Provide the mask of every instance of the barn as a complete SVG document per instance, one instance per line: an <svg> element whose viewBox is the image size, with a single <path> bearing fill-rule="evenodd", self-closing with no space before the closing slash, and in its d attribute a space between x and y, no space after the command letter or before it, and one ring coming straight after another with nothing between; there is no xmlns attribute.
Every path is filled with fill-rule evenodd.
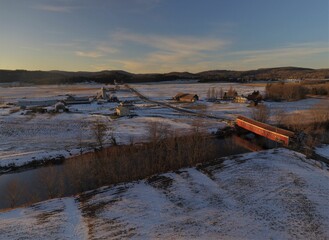
<svg viewBox="0 0 329 240"><path fill-rule="evenodd" d="M199 100L199 99L198 95L194 94L184 93L179 93L173 98L176 100L182 102L194 102Z"/></svg>

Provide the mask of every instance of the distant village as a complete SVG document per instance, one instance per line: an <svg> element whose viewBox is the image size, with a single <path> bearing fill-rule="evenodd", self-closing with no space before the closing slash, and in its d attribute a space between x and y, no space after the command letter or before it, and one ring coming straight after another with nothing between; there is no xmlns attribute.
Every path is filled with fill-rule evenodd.
<svg viewBox="0 0 329 240"><path fill-rule="evenodd" d="M123 115L129 115L130 113L128 107L130 104L126 102L120 102L116 95L115 96L116 91L123 90L119 85L115 85L115 87L103 87L93 96L78 96L67 94L56 99L28 100L23 99L18 101L16 105L20 107L20 109L25 110L25 114L34 113L56 113L69 112L69 105L84 104L90 104L94 102L100 105L107 102L116 102L119 104L116 108L116 114L120 116Z"/></svg>
<svg viewBox="0 0 329 240"><path fill-rule="evenodd" d="M67 94L55 99L37 99L33 100L21 99L16 104L26 115L34 113L58 113L69 112L69 105L86 104L96 103L100 105L109 102L114 102L119 103L111 114L115 116L129 116L133 115L131 110L135 107L132 101L120 101L116 95L116 91L128 91L130 90L116 83L113 87L104 86L100 88L100 90L96 92L94 96L78 96ZM172 101L179 103L193 103L199 101L204 101L216 103L218 104L226 102L239 103L249 103L249 106L256 106L259 102L263 100L263 96L257 90L245 96L243 95L239 95L237 91L232 87L225 91L221 88L218 90L213 87L208 89L206 98L202 99L195 93L178 93L172 97Z"/></svg>

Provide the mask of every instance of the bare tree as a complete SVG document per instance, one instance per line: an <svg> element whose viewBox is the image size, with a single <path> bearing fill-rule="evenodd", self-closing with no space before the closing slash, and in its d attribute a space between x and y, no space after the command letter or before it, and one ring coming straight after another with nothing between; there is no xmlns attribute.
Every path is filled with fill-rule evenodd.
<svg viewBox="0 0 329 240"><path fill-rule="evenodd" d="M219 96L220 94L220 99L223 99L224 95L224 92L222 86L220 89Z"/></svg>
<svg viewBox="0 0 329 240"><path fill-rule="evenodd" d="M211 98L214 99L216 98L216 95L215 97L216 93L215 87L212 87L211 92Z"/></svg>
<svg viewBox="0 0 329 240"><path fill-rule="evenodd" d="M114 146L118 145L116 137L114 132L115 132L113 127L110 127L109 130L110 130L109 135L110 143Z"/></svg>
<svg viewBox="0 0 329 240"><path fill-rule="evenodd" d="M325 125L329 123L329 106L328 106L326 101L321 101L321 102L315 105L311 111L310 114L313 118L313 121L316 126L321 126Z"/></svg>
<svg viewBox="0 0 329 240"><path fill-rule="evenodd" d="M83 132L82 128L79 128L76 138L77 138L77 143L80 150L80 154L84 153L83 152L83 150L85 146L83 139Z"/></svg>
<svg viewBox="0 0 329 240"><path fill-rule="evenodd" d="M194 118L191 125L192 125L191 133L202 133L207 126L205 121L204 118ZM204 110L200 113L205 114L206 114L206 110Z"/></svg>
<svg viewBox="0 0 329 240"><path fill-rule="evenodd" d="M94 123L91 128L92 130L93 136L94 136L96 141L100 148L104 148L103 147L107 134L108 127L107 124L98 119L94 122Z"/></svg>
<svg viewBox="0 0 329 240"><path fill-rule="evenodd" d="M211 97L211 91L210 87L207 91L207 99L210 99Z"/></svg>
<svg viewBox="0 0 329 240"><path fill-rule="evenodd" d="M207 94L207 99L209 100L213 100L217 98L216 95L217 91L216 91L215 87L212 87L208 89Z"/></svg>
<svg viewBox="0 0 329 240"><path fill-rule="evenodd" d="M231 85L227 93L227 96L231 98L237 96L237 92Z"/></svg>
<svg viewBox="0 0 329 240"><path fill-rule="evenodd" d="M129 143L130 145L134 145L135 140L133 135L130 135L129 138Z"/></svg>
<svg viewBox="0 0 329 240"><path fill-rule="evenodd" d="M12 208L16 206L19 200L20 195L21 193L21 189L17 180L12 180L8 182L5 189L6 189L6 196L9 202L10 207Z"/></svg>
<svg viewBox="0 0 329 240"><path fill-rule="evenodd" d="M91 159L95 158L91 155L94 153L89 153L89 155L83 154L85 155L81 155L76 159L70 160L65 163L64 173L67 179L69 179L68 184L69 182L68 186L65 185L66 188L69 187L69 190L73 192L81 192L85 190L87 190L90 185L92 186L92 181L90 180L91 176L91 168L93 171L93 167L91 166L91 162L97 162L95 161L91 161ZM95 166L95 164L92 165Z"/></svg>
<svg viewBox="0 0 329 240"><path fill-rule="evenodd" d="M154 143L156 143L166 138L170 134L170 130L169 126L163 123L155 122L150 122L148 127L149 131L148 130L149 136L149 142Z"/></svg>
<svg viewBox="0 0 329 240"><path fill-rule="evenodd" d="M267 122L268 122L270 115L270 109L265 105L258 105L258 106L252 109L252 118L257 121L266 123Z"/></svg>
<svg viewBox="0 0 329 240"><path fill-rule="evenodd" d="M284 124L284 120L286 116L286 114L284 110L282 109L276 109L273 114L275 123L277 124L275 125L280 125Z"/></svg>
<svg viewBox="0 0 329 240"><path fill-rule="evenodd" d="M39 174L39 180L40 188L45 190L49 199L61 196L64 193L63 177L59 172L57 168L53 167L49 167L42 169L42 170Z"/></svg>

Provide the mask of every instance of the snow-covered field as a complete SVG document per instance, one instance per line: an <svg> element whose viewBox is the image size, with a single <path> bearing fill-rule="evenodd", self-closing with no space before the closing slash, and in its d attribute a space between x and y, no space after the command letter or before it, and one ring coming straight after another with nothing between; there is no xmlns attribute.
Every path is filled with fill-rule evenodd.
<svg viewBox="0 0 329 240"><path fill-rule="evenodd" d="M297 239L329 239L329 172L320 168L313 161L298 153L285 149L276 149L234 156L194 168L188 168L155 176L145 180L103 188L77 196L42 202L26 208L22 208L0 213L0 239L124 239L128 238L139 239Z"/></svg>
<svg viewBox="0 0 329 240"><path fill-rule="evenodd" d="M319 147L317 147L315 152L321 156L326 158L329 159L329 145L323 145Z"/></svg>
<svg viewBox="0 0 329 240"><path fill-rule="evenodd" d="M224 125L218 120L187 115L169 108L148 103L141 100L131 92L119 90L116 94L120 101L135 100L135 107L133 111L137 116L132 118L124 117L112 120L108 115L114 112L117 103L106 103L99 105L95 102L90 104L70 105L70 113L49 114L51 113L24 115L24 111L15 106L9 106L9 108L0 108L0 167L12 164L20 166L32 161L51 157L62 156L66 157L95 147L95 139L92 135L91 127L97 118L107 123L119 143L143 142L147 140L149 125L152 121L168 125L175 131L186 132L192 129L196 125L209 132L213 132ZM213 116L234 119L238 114L250 115L250 109L246 104L226 103L218 104L205 101L208 89L214 87L218 90L222 87L225 92L231 87L237 90L239 94L248 94L255 90L264 91L264 85L254 85L230 83L207 83L201 84L193 82L178 81L172 82L141 84L132 84L133 87L151 99L172 104L180 108L185 108L197 112L206 113ZM44 99L52 99L61 98L67 94L73 94L77 96L95 96L103 85L90 83L90 84L14 87L0 87L0 98L7 102L14 103L19 100ZM274 109L283 109L289 112L301 112L317 104L321 100L315 99L307 99L302 101L289 103L267 103ZM179 92L186 92L198 94L201 100L196 103L173 103L170 99Z"/></svg>

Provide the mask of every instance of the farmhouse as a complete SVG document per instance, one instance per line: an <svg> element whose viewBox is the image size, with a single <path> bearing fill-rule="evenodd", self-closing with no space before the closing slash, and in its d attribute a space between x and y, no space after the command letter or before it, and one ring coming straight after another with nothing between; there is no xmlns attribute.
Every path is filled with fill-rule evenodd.
<svg viewBox="0 0 329 240"><path fill-rule="evenodd" d="M108 98L107 91L108 90L103 87L102 87L98 93L97 91L97 93L96 98L98 99L102 99L107 100Z"/></svg>
<svg viewBox="0 0 329 240"><path fill-rule="evenodd" d="M114 92L116 91L108 88L106 88L102 87L100 91L98 93L97 91L96 99L99 100L105 100L109 102L117 102L118 100L118 98L113 94L112 93L110 94L107 92Z"/></svg>
<svg viewBox="0 0 329 240"><path fill-rule="evenodd" d="M174 98L175 100L183 102L194 102L199 100L199 99L198 95L194 94L184 93L178 93Z"/></svg>

